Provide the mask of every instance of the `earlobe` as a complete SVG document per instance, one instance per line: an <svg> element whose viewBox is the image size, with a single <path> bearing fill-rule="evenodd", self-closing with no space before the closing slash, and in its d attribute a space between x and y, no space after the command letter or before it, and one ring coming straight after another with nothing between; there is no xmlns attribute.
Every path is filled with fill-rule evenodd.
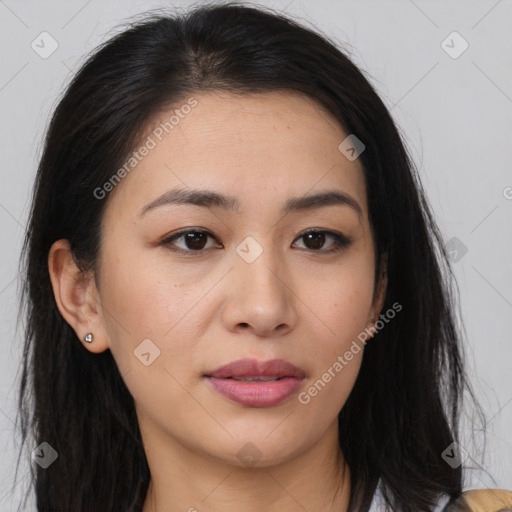
<svg viewBox="0 0 512 512"><path fill-rule="evenodd" d="M385 300L388 280L387 275L387 271L388 270L384 269L380 276L379 282L376 293L375 302L375 306L376 314L375 312L376 320L380 316Z"/></svg>
<svg viewBox="0 0 512 512"><path fill-rule="evenodd" d="M375 327L376 323L379 319L385 300L387 288L388 281L387 274L387 258L385 257L384 261L377 286L375 292L372 306L368 322L369 322L368 326Z"/></svg>
<svg viewBox="0 0 512 512"><path fill-rule="evenodd" d="M68 240L60 239L53 244L49 252L48 261L48 266L55 299L59 311L64 319L73 329L79 339L88 350L95 353L99 353L109 348L103 327L101 310L101 306L92 273L87 273L79 269L73 257ZM85 337L88 333L94 333L94 343L87 343Z"/></svg>

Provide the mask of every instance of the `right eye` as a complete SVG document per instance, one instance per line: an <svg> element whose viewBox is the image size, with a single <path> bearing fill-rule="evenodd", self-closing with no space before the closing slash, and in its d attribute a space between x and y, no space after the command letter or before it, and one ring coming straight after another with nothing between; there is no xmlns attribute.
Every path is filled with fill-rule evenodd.
<svg viewBox="0 0 512 512"><path fill-rule="evenodd" d="M182 230L162 240L161 245L167 246L171 251L180 252L189 256L195 256L202 252L206 252L205 248L208 238L214 239L213 235L208 231L194 228L192 229ZM172 242L179 239L183 239L184 247L172 247ZM212 247L206 247L207 250Z"/></svg>

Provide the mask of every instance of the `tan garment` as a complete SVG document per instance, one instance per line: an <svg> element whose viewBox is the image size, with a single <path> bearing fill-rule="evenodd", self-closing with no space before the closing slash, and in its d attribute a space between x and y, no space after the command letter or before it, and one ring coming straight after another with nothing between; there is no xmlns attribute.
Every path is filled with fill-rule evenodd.
<svg viewBox="0 0 512 512"><path fill-rule="evenodd" d="M478 489L474 490L465 491L458 500L446 508L444 512L512 512L512 491L497 489Z"/></svg>

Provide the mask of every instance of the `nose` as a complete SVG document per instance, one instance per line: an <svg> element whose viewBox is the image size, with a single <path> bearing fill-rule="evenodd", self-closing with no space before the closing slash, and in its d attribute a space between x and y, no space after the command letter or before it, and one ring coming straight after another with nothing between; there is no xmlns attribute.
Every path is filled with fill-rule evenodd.
<svg viewBox="0 0 512 512"><path fill-rule="evenodd" d="M223 311L223 320L230 331L251 331L256 337L269 337L282 336L294 328L297 320L297 313L296 306L298 299L294 288L293 277L290 271L286 269L285 264L270 247L264 247L263 251L255 260L250 263L242 257L236 255L234 259L234 265L229 275L228 303Z"/></svg>

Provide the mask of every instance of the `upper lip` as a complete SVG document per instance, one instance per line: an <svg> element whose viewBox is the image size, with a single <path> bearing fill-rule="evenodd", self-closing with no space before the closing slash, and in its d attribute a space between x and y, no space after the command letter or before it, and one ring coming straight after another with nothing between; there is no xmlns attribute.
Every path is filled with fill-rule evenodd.
<svg viewBox="0 0 512 512"><path fill-rule="evenodd" d="M258 377L263 376L287 377L304 378L306 373L289 362L282 359L274 359L266 361L259 361L255 359L249 359L247 358L234 361L220 367L216 370L205 375L209 377L222 378Z"/></svg>

